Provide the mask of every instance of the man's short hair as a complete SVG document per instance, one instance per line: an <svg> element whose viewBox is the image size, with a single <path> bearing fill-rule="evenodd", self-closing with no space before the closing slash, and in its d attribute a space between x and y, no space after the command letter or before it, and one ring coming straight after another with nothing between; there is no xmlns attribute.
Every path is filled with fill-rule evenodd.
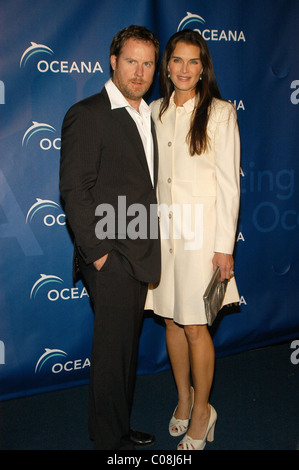
<svg viewBox="0 0 299 470"><path fill-rule="evenodd" d="M155 51L155 59L157 64L159 57L159 41L155 35L149 30L143 26L132 25L125 28L118 32L114 37L111 44L110 49L110 56L112 55L119 56L124 45L127 40L132 39L138 40L146 42L150 42L154 45Z"/></svg>

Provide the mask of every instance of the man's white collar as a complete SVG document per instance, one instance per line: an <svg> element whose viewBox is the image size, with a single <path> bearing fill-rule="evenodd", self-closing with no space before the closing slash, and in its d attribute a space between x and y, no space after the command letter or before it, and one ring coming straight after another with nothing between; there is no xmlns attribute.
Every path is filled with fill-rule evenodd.
<svg viewBox="0 0 299 470"><path fill-rule="evenodd" d="M135 110L126 99L121 92L113 82L111 78L106 82L105 87L107 92L110 100L112 110L125 107L129 107ZM140 103L139 109L140 113L141 111L146 113L146 112L150 113L150 109L144 100L142 99Z"/></svg>

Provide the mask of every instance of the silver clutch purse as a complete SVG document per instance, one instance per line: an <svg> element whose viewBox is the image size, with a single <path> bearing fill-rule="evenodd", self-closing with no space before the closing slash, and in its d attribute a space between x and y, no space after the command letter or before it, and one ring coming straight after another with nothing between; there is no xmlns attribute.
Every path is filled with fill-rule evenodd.
<svg viewBox="0 0 299 470"><path fill-rule="evenodd" d="M221 282L221 275L219 267L217 267L205 292L203 297L208 325L211 326L215 319L220 309L221 309L227 286L228 278Z"/></svg>

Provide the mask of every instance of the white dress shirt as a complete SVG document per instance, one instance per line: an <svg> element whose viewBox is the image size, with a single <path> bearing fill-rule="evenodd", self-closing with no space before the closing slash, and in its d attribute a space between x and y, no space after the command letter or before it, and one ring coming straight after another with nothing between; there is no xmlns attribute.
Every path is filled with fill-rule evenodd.
<svg viewBox="0 0 299 470"><path fill-rule="evenodd" d="M128 112L133 119L137 127L141 139L143 144L146 157L151 178L153 184L154 180L153 175L153 145L151 129L151 111L149 107L143 99L141 100L139 108L139 112L131 106L117 87L113 82L111 78L106 82L105 86L111 105L111 110L124 107Z"/></svg>

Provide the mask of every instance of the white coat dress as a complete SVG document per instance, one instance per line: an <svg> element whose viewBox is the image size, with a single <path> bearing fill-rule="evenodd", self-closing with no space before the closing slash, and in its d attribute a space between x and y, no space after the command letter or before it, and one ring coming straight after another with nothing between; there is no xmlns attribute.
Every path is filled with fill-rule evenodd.
<svg viewBox="0 0 299 470"><path fill-rule="evenodd" d="M158 203L160 222L162 261L161 278L159 284L149 289L146 306L160 316L172 319L182 325L207 323L204 306L203 295L213 273L212 259L215 252L232 254L234 249L239 208L240 190L240 140L235 108L229 103L215 98L212 103L208 125L208 135L210 139L210 149L203 154L190 156L188 145L186 141L196 97L192 98L180 107L175 106L172 94L169 106L162 116L162 123L159 119L160 99L151 104L152 116L155 123L159 150L158 189ZM239 296L234 276L229 282L223 305L239 301Z"/></svg>

